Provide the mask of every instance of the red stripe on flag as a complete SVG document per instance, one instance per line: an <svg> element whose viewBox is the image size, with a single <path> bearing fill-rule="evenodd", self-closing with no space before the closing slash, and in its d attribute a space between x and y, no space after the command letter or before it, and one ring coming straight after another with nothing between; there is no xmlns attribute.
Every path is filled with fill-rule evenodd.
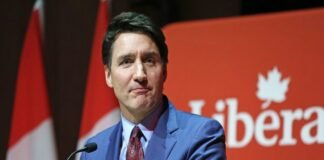
<svg viewBox="0 0 324 160"><path fill-rule="evenodd" d="M11 147L20 140L19 139L27 133L32 130L36 127L47 118L49 117L49 104L45 79L41 51L42 53L41 40L41 34L39 22L39 18L38 11L34 10L32 13L22 51L18 73L16 88L16 95L14 103L12 123L10 136L9 143L9 147Z"/></svg>
<svg viewBox="0 0 324 160"><path fill-rule="evenodd" d="M101 1L98 10L96 28L93 43L92 51L90 59L85 97L83 113L82 117L81 126L80 137L82 137L88 133L94 126L99 119L109 112L113 111L118 105L118 103L112 89L108 88L105 82L104 71L104 67L101 60L101 46L105 31L108 24L108 19L107 12L108 8L107 1Z"/></svg>

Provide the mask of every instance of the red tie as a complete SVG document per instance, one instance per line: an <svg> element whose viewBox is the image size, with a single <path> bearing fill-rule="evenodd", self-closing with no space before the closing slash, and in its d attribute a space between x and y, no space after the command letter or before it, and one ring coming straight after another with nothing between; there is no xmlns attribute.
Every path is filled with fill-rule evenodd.
<svg viewBox="0 0 324 160"><path fill-rule="evenodd" d="M144 160L144 154L142 146L140 139L142 135L142 133L138 126L135 126L132 131L129 141L127 149L126 160Z"/></svg>

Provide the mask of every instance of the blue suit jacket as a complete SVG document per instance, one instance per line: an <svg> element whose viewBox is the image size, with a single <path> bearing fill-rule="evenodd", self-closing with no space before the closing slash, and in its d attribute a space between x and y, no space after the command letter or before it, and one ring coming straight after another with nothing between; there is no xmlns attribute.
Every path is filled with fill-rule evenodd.
<svg viewBox="0 0 324 160"><path fill-rule="evenodd" d="M156 127L147 147L146 153L144 156L146 160L205 160L209 159L216 160L221 160L226 159L225 146L225 140L224 131L221 125L216 121L211 119L196 115L176 110L170 102L167 104L167 108L161 116ZM115 125L105 130L93 137L89 139L87 143L93 142L97 143L98 147L96 151L89 153L83 153L80 160L118 160L122 143L122 124L120 122Z"/></svg>

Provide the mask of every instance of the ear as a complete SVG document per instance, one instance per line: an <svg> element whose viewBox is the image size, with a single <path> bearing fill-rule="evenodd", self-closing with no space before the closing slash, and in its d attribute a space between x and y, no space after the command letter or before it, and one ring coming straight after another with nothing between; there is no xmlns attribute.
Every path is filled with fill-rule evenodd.
<svg viewBox="0 0 324 160"><path fill-rule="evenodd" d="M106 83L108 87L112 88L113 87L111 77L110 71L108 66L106 65L104 65L105 77Z"/></svg>

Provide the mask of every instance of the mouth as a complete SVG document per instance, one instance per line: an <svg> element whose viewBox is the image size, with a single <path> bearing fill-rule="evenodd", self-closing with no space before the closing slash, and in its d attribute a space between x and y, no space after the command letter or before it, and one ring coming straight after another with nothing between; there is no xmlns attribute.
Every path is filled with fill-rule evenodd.
<svg viewBox="0 0 324 160"><path fill-rule="evenodd" d="M143 95L150 91L151 89L147 87L136 87L138 88L134 88L129 91L131 92L138 95Z"/></svg>

